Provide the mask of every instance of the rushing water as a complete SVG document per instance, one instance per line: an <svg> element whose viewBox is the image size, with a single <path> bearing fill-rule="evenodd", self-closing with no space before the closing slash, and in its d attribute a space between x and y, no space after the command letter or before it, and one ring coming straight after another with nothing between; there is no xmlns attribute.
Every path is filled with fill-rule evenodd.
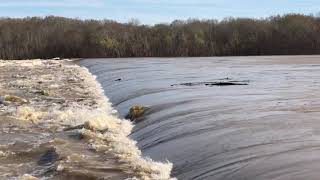
<svg viewBox="0 0 320 180"><path fill-rule="evenodd" d="M173 175L181 179L312 179L318 179L320 175L320 80L320 65L317 61L320 57L316 56L285 56L281 57L239 57L203 58L145 58L123 59L89 59L83 60L79 63L86 67L94 74L98 76L98 80L102 85L106 94L123 118L130 107L137 104L150 107L143 121L137 123L131 137L136 140L144 155L156 160L168 160L174 163ZM209 83L226 82L231 81L245 82L246 85L214 86Z"/></svg>

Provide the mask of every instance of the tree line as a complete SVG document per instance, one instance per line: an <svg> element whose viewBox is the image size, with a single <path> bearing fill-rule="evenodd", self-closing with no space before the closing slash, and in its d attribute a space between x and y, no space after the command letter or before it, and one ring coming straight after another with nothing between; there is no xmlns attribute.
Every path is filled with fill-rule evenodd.
<svg viewBox="0 0 320 180"><path fill-rule="evenodd" d="M136 20L129 23L120 23L109 20L83 20L52 16L44 17L31 17L18 19L14 18L0 18L0 59L16 59L49 58L57 57L68 58L133 57L149 57L206 56L269 55L320 54L320 18L312 15L288 14L281 16L276 16L260 19L238 18L227 18L221 21L215 20L206 20L190 19L185 21L177 20L168 24L140 25Z"/></svg>

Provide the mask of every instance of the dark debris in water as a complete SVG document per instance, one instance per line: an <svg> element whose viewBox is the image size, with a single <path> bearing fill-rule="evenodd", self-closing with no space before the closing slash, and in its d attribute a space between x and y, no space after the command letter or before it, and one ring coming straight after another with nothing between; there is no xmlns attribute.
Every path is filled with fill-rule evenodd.
<svg viewBox="0 0 320 180"><path fill-rule="evenodd" d="M228 86L245 85L249 85L249 81L214 81L212 82L192 82L176 84L170 85L173 86L198 86L203 85L211 87L214 86Z"/></svg>
<svg viewBox="0 0 320 180"><path fill-rule="evenodd" d="M56 161L57 161L58 157L59 157L57 153L56 153L54 149L51 149L49 150L39 159L38 164L43 166L52 164L53 163Z"/></svg>
<svg viewBox="0 0 320 180"><path fill-rule="evenodd" d="M241 85L248 85L248 83L246 82L240 82L236 81L232 82L231 81L229 82L219 82L207 83L204 85L209 86L226 86Z"/></svg>

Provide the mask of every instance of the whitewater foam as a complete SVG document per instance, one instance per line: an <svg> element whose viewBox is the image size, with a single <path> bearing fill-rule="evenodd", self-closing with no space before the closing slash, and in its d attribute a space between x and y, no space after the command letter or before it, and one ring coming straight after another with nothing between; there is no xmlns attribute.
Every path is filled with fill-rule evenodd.
<svg viewBox="0 0 320 180"><path fill-rule="evenodd" d="M25 107L21 107L17 109L16 116L18 118L21 120L29 121L33 123L36 123L42 119L42 117L46 114L43 112L39 112L34 109L34 108L27 106L23 106Z"/></svg>
<svg viewBox="0 0 320 180"><path fill-rule="evenodd" d="M22 176L18 179L21 180L39 180L39 179L35 177L28 174L26 174Z"/></svg>
<svg viewBox="0 0 320 180"><path fill-rule="evenodd" d="M94 76L85 68L69 62L65 63L62 61L43 61L39 60L25 61L14 61L2 62L0 59L0 66L17 67L21 67L32 70L17 75L13 75L12 80L5 86L15 89L21 88L29 92L29 99L28 103L18 106L11 105L7 107L6 112L12 114L12 118L33 124L45 131L47 128L55 132L62 132L66 129L74 127L81 127L78 132L88 144L89 148L107 156L111 156L118 161L120 165L119 169L123 171L127 177L134 177L130 179L157 180L175 179L170 176L173 165L169 162L156 162L149 158L143 157L141 152L137 146L137 142L129 138L134 125L129 121L118 117L117 112L104 94L103 89ZM73 161L73 155L80 152L71 152L71 155L67 153L66 159L60 159L57 163L56 170L62 172L68 172L68 161ZM38 91L42 92L43 90L53 91L54 95L39 94ZM10 156L9 152L5 151L0 151L0 157ZM43 68L55 73L42 73ZM37 77L35 71L41 72ZM46 86L39 86L39 84L45 84ZM27 174L24 178L30 178ZM78 102L77 99L83 99ZM55 64L55 66L50 65Z"/></svg>
<svg viewBox="0 0 320 180"><path fill-rule="evenodd" d="M117 111L113 109L100 84L96 81L96 77L91 74L85 67L79 67L79 70L86 84L90 87L89 91L98 97L96 108L78 107L74 107L59 113L55 112L60 117L57 117L70 125L84 124L84 128L79 131L85 139L90 143L92 148L98 152L103 152L114 155L122 164L120 168L125 172L134 177L133 179L157 180L174 179L170 176L173 165L169 162L156 162L147 157L143 157L141 152L137 146L135 141L129 138L128 136L131 132L133 125L130 121L116 117ZM58 170L62 171L65 168L59 166Z"/></svg>

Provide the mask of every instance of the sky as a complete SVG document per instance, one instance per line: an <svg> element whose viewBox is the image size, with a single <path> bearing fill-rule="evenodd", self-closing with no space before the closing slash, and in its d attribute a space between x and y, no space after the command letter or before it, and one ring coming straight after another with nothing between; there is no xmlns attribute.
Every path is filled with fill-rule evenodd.
<svg viewBox="0 0 320 180"><path fill-rule="evenodd" d="M138 19L143 24L148 24L167 23L179 18L183 20L190 18L207 19L214 19L221 20L227 17L239 17L260 18L274 15L291 13L312 14L318 14L320 11L320 0L0 0L0 17L16 17L39 16L44 16L51 15L69 17L83 19L109 19L121 22L127 22L133 19Z"/></svg>

